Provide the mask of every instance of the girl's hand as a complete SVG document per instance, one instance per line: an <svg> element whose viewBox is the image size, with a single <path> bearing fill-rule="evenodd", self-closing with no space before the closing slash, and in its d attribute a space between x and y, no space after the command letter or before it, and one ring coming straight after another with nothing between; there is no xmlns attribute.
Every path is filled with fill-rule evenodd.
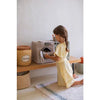
<svg viewBox="0 0 100 100"><path fill-rule="evenodd" d="M49 58L49 55L47 54L44 55L45 58Z"/></svg>

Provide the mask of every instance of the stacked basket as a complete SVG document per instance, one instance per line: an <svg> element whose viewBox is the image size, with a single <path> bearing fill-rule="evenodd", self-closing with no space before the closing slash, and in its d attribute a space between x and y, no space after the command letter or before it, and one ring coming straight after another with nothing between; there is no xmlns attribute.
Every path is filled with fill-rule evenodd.
<svg viewBox="0 0 100 100"><path fill-rule="evenodd" d="M21 46L18 46L17 49L17 64L20 68L20 65L22 67L23 66L27 66L31 64L31 55L32 51L29 46L23 46L25 45ZM30 81L30 72L28 71L24 72L18 72L17 75L17 89L22 89L28 87L29 87L31 82Z"/></svg>

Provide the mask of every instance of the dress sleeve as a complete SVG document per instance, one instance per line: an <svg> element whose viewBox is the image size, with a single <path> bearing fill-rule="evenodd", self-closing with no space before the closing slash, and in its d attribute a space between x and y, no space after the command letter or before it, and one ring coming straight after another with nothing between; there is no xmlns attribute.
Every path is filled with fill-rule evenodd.
<svg viewBox="0 0 100 100"><path fill-rule="evenodd" d="M57 45L56 50L54 54L55 55L57 55L59 57L63 57L62 50L61 46L59 45Z"/></svg>

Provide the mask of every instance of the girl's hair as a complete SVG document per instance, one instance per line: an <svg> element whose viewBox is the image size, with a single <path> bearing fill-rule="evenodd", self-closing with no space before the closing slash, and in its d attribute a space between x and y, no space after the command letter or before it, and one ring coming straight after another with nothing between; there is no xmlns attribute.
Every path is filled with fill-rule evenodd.
<svg viewBox="0 0 100 100"><path fill-rule="evenodd" d="M64 38L65 38L66 47L66 51L69 51L67 47L68 47L68 33L65 27L61 25L60 25L56 27L53 31L54 34L59 35Z"/></svg>

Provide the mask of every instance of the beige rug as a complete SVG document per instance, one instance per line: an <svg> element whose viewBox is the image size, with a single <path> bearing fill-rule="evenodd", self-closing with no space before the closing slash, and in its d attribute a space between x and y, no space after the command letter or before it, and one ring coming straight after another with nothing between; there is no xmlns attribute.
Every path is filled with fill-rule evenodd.
<svg viewBox="0 0 100 100"><path fill-rule="evenodd" d="M83 100L83 85L79 85L72 87L71 87L67 89L65 87L61 87L57 85L57 82L48 82L50 83L41 84L37 84L35 87L40 90L40 91L46 95L50 98L52 99L50 100ZM79 77L75 80L81 80L83 77L83 75L79 75Z"/></svg>

